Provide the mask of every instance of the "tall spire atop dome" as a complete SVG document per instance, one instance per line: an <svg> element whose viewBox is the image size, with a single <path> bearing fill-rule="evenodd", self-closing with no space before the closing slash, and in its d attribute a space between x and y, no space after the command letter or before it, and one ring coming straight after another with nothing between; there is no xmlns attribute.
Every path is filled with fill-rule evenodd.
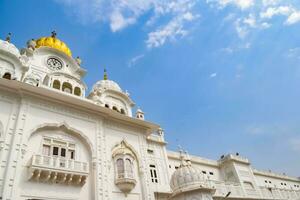
<svg viewBox="0 0 300 200"><path fill-rule="evenodd" d="M102 79L107 80L108 80L108 77L107 72L105 67L104 69L104 78Z"/></svg>

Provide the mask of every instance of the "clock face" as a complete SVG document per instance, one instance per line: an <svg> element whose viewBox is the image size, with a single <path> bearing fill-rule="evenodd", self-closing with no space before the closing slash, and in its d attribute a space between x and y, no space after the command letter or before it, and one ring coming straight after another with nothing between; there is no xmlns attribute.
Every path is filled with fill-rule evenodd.
<svg viewBox="0 0 300 200"><path fill-rule="evenodd" d="M49 58L47 61L47 65L50 69L55 70L61 70L63 66L62 63L62 62L55 58Z"/></svg>

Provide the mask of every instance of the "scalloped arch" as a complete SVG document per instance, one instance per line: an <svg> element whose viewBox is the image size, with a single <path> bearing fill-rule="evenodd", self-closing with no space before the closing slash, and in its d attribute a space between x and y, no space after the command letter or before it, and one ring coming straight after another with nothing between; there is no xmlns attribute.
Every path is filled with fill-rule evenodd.
<svg viewBox="0 0 300 200"><path fill-rule="evenodd" d="M139 163L140 159L138 154L135 150L132 145L130 145L124 138L123 140L112 148L112 157L115 157L118 150L119 150L125 147L126 149L130 151L136 160L138 165L139 166L140 166Z"/></svg>
<svg viewBox="0 0 300 200"><path fill-rule="evenodd" d="M64 131L82 139L82 140L88 148L89 152L90 150L91 155L94 155L94 150L93 145L87 136L80 131L70 126L65 122L61 122L63 123L45 123L38 126L34 129L32 130L30 135L29 138L34 134L40 131L47 130L64 130Z"/></svg>

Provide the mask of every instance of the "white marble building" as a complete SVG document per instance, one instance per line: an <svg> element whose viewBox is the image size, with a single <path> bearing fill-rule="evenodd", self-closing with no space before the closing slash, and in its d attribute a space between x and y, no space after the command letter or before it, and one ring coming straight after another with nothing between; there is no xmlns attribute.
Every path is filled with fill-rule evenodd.
<svg viewBox="0 0 300 200"><path fill-rule="evenodd" d="M133 114L134 103L127 92L123 91L116 82L109 80L105 74L104 79L96 82L90 93L82 80L86 72L81 65L80 58L73 58L70 49L52 33L52 36L28 41L26 48L20 50L11 43L9 35L5 40L0 40L0 176L0 199L7 200L141 200L152 200L249 199L300 199L300 179L279 174L254 169L246 158L231 154L223 156L217 161L189 155L184 152L173 152L167 150L163 132L159 125L146 121L143 112L139 109Z"/></svg>

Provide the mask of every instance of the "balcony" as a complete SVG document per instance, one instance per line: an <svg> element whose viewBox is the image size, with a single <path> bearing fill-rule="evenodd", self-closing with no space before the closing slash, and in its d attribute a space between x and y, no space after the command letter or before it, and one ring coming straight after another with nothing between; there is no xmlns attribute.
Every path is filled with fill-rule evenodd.
<svg viewBox="0 0 300 200"><path fill-rule="evenodd" d="M86 181L87 177L89 173L89 168L88 163L84 162L76 161L72 159L67 159L59 157L48 156L42 155L33 155L30 167L29 168L30 173L29 178L30 180L35 181L54 183L70 184L75 185L84 185Z"/></svg>
<svg viewBox="0 0 300 200"><path fill-rule="evenodd" d="M135 180L133 175L132 172L127 172L123 173L119 173L116 178L115 183L121 191L127 194L134 188L136 184L136 180Z"/></svg>

